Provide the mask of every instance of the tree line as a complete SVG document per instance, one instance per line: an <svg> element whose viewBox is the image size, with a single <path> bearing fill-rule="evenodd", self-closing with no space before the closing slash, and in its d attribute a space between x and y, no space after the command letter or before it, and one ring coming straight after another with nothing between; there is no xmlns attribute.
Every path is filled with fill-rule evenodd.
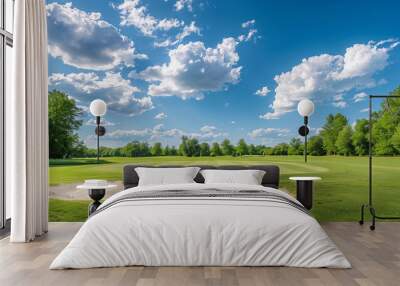
<svg viewBox="0 0 400 286"><path fill-rule="evenodd" d="M107 147L100 147L100 153L102 157L137 157L160 156L185 156L189 157L212 156L231 156L254 155L267 155L266 151L270 148L262 145L247 144L244 139L240 139L237 145L232 144L229 139L225 139L221 143L215 142L210 144L206 142L200 142L195 138L191 138L183 136L178 147L168 145L164 146L159 141L151 145L149 143L136 141L131 142L122 147L113 148ZM77 157L95 157L97 154L97 149L82 148L82 153Z"/></svg>
<svg viewBox="0 0 400 286"><path fill-rule="evenodd" d="M293 137L288 143L284 142L271 147L263 145L248 144L244 139L240 139L235 146L228 138L220 142L209 143L205 142L200 142L195 138L182 136L179 146L164 146L159 142L152 144L145 142L133 141L122 147L115 148L101 147L100 152L103 157L113 156L134 157L159 156L186 156L190 157L207 156L232 156L255 155L301 155L304 151L303 139ZM76 105L73 99L69 98L67 94L56 90L49 93L49 136L50 158L87 157L93 157L97 156L97 150L88 148L80 140L76 132L83 123L80 119L81 111ZM368 154L369 138L369 125L367 119L359 119L352 126L346 117L340 113L328 115L323 126L318 134L309 138L307 149L309 154L314 156L333 155L342 155L346 156L355 155L363 156ZM374 155L400 155L400 99L392 98L382 102L379 110L372 113L373 128L372 133L372 143ZM393 91L391 95L400 95L400 87Z"/></svg>

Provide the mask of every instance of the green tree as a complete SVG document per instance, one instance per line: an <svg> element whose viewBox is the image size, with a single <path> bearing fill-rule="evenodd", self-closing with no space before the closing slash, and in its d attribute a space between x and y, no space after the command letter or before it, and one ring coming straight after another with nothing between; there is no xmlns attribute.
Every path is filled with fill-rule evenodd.
<svg viewBox="0 0 400 286"><path fill-rule="evenodd" d="M373 142L374 153L378 155L395 155L400 153L394 144L397 139L391 137L397 136L396 131L397 128L400 124L400 98L390 98L382 102L380 111L373 114L373 127L372 131L373 135ZM390 95L395 95L400 96L400 86L393 91Z"/></svg>
<svg viewBox="0 0 400 286"><path fill-rule="evenodd" d="M196 156L200 156L200 146L198 140L195 138L189 138L185 136L182 136L181 143L179 147L179 154L185 156L191 157Z"/></svg>
<svg viewBox="0 0 400 286"><path fill-rule="evenodd" d="M265 147L263 152L264 152L265 155L273 155L273 149L275 148L271 147Z"/></svg>
<svg viewBox="0 0 400 286"><path fill-rule="evenodd" d="M133 141L121 148L121 152L124 156L129 157L143 157L150 156L151 154L150 149L148 144L144 142L134 141Z"/></svg>
<svg viewBox="0 0 400 286"><path fill-rule="evenodd" d="M163 156L169 156L170 154L170 148L167 144L165 147L165 149L164 147L162 154L163 152Z"/></svg>
<svg viewBox="0 0 400 286"><path fill-rule="evenodd" d="M257 151L255 146L254 144L250 144L249 146L248 144L248 154L251 155L257 155L256 151Z"/></svg>
<svg viewBox="0 0 400 286"><path fill-rule="evenodd" d="M49 158L62 158L71 157L76 148L81 149L82 145L79 141L79 137L76 132L82 124L82 120L80 120L81 110L77 107L74 99L68 97L68 95L62 92L55 90L49 92L48 101L49 138Z"/></svg>
<svg viewBox="0 0 400 286"><path fill-rule="evenodd" d="M109 147L102 146L101 145L100 150L101 157L109 157L113 156L113 153L114 149Z"/></svg>
<svg viewBox="0 0 400 286"><path fill-rule="evenodd" d="M223 154L224 155L229 156L234 154L235 150L234 146L230 143L230 140L226 139L221 143L221 150Z"/></svg>
<svg viewBox="0 0 400 286"><path fill-rule="evenodd" d="M178 155L178 151L175 146L172 146L170 149L169 155L172 156L177 156Z"/></svg>
<svg viewBox="0 0 400 286"><path fill-rule="evenodd" d="M85 151L84 155L81 157L87 157L92 158L97 156L97 149L91 149L87 148ZM82 156L78 156L72 155L75 157L80 157Z"/></svg>
<svg viewBox="0 0 400 286"><path fill-rule="evenodd" d="M374 153L378 155L392 155L396 152L392 142L391 138L395 132L396 125L392 122L392 118L388 112L384 110L376 114L377 120L373 124L372 132L373 136Z"/></svg>
<svg viewBox="0 0 400 286"><path fill-rule="evenodd" d="M273 155L288 155L288 153L289 145L286 143L280 143L273 147L272 154Z"/></svg>
<svg viewBox="0 0 400 286"><path fill-rule="evenodd" d="M210 151L210 155L213 156L219 156L223 155L219 144L216 142L214 142L211 147Z"/></svg>
<svg viewBox="0 0 400 286"><path fill-rule="evenodd" d="M343 129L339 132L335 145L337 149L337 154L348 156L352 154L353 152L352 138L353 132L351 126L348 125L343 127Z"/></svg>
<svg viewBox="0 0 400 286"><path fill-rule="evenodd" d="M352 137L352 141L354 148L355 154L359 155L360 156L368 154L369 146L369 141L368 137L369 133L369 125L368 120L364 119L359 119L361 120L357 120Z"/></svg>
<svg viewBox="0 0 400 286"><path fill-rule="evenodd" d="M200 146L200 156L210 156L210 147L208 143L201 143Z"/></svg>
<svg viewBox="0 0 400 286"><path fill-rule="evenodd" d="M162 145L160 142L156 142L151 148L151 155L154 156L161 156L163 154Z"/></svg>
<svg viewBox="0 0 400 286"><path fill-rule="evenodd" d="M310 138L308 144L307 148L310 155L316 156L320 156L325 155L325 151L323 145L323 141L322 137L317 135Z"/></svg>
<svg viewBox="0 0 400 286"><path fill-rule="evenodd" d="M146 142L141 142L139 145L139 156L144 157L151 156L150 148L148 143Z"/></svg>
<svg viewBox="0 0 400 286"><path fill-rule="evenodd" d="M122 156L121 148L122 149L121 147L117 147L119 148L115 148L113 154L114 157L118 157Z"/></svg>
<svg viewBox="0 0 400 286"><path fill-rule="evenodd" d="M137 155L138 146L139 142L131 142L122 147L122 154L126 157L135 157L136 153Z"/></svg>
<svg viewBox="0 0 400 286"><path fill-rule="evenodd" d="M303 144L301 140L298 138L292 138L290 142L289 141L288 155L299 155L303 154L304 150Z"/></svg>
<svg viewBox="0 0 400 286"><path fill-rule="evenodd" d="M248 147L244 139L240 139L237 146L236 147L236 152L239 156L248 155Z"/></svg>
<svg viewBox="0 0 400 286"><path fill-rule="evenodd" d="M74 147L71 153L71 157L77 158L90 157L89 155L88 157L89 150L82 141L79 141ZM96 153L97 155L97 150Z"/></svg>
<svg viewBox="0 0 400 286"><path fill-rule="evenodd" d="M391 143L393 147L397 152L398 153L400 153L400 125L398 126L397 126L393 135L391 138Z"/></svg>
<svg viewBox="0 0 400 286"><path fill-rule="evenodd" d="M189 156L200 156L200 145L197 139L196 138L192 138L188 140L188 144Z"/></svg>
<svg viewBox="0 0 400 286"><path fill-rule="evenodd" d="M258 145L254 148L256 148L256 151L257 155L265 155L265 146L263 145Z"/></svg>
<svg viewBox="0 0 400 286"><path fill-rule="evenodd" d="M180 143L178 151L179 155L184 156L189 156L189 152L188 140L189 140L187 136L182 136L181 141L181 145Z"/></svg>
<svg viewBox="0 0 400 286"><path fill-rule="evenodd" d="M345 126L348 124L347 118L343 115L339 113L338 113L334 115L330 114L326 119L326 122L322 128L321 135L323 140L324 148L325 149L327 154L329 155L336 154L337 150L336 141L339 133L343 128Z"/></svg>

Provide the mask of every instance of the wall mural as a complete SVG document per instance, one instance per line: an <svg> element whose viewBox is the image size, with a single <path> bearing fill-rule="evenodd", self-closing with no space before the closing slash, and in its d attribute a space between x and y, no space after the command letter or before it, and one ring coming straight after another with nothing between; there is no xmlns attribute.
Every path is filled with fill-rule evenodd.
<svg viewBox="0 0 400 286"><path fill-rule="evenodd" d="M108 111L102 121L108 132L101 140L104 155L185 155L302 154L302 144L296 131L303 122L296 109L300 99L311 99L315 104L315 111L310 120L310 152L315 155L330 154L366 154L366 140L367 94L398 93L400 60L399 34L397 18L386 16L396 8L371 1L363 2L362 12L358 3L343 2L321 3L317 1L284 1L219 1L187 0L61 1L47 2L47 14L49 37L50 142L51 158L91 156L96 145L95 119L88 110L91 101L98 98L107 102ZM385 114L385 104L379 106L376 151L381 154L398 154L400 150L400 131L397 118L391 117L394 109L400 109L398 102L392 102L389 116Z"/></svg>

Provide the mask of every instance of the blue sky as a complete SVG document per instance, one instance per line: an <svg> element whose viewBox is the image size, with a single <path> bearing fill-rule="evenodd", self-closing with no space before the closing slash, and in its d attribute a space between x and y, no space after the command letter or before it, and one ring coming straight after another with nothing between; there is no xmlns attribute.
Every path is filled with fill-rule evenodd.
<svg viewBox="0 0 400 286"><path fill-rule="evenodd" d="M228 138L235 143L242 137L250 143L272 145L289 140L297 135L297 129L302 121L296 110L297 102L305 97L314 101L316 110L310 119L311 131L316 133L329 113L342 112L352 122L366 116L366 94L375 93L385 94L399 85L400 51L400 30L397 20L400 4L396 1L304 1L251 1L155 0L93 1L76 0L72 1L48 1L49 57L49 87L64 91L77 100L78 105L86 109L94 98L103 98L109 106L105 119L107 134L102 140L102 146L121 146L132 140L178 144L182 135L193 136L201 141L214 142ZM93 118L86 110L83 117L84 124L78 133L91 148L95 145Z"/></svg>

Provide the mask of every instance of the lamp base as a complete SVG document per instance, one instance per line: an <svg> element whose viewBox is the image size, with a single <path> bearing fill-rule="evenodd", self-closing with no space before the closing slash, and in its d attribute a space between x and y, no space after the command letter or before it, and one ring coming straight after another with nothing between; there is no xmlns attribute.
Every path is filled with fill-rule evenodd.
<svg viewBox="0 0 400 286"><path fill-rule="evenodd" d="M105 196L106 189L89 189L88 191L89 197L94 201L89 205L88 210L88 216L89 216L97 210L97 209L101 204L100 200Z"/></svg>

